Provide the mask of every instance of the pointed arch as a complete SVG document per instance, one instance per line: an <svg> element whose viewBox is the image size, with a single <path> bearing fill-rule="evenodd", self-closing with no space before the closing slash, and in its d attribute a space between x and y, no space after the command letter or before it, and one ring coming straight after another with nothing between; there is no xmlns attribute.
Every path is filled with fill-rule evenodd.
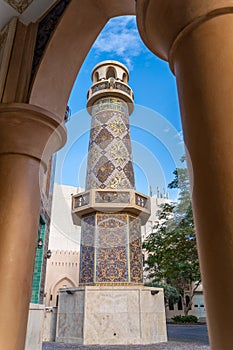
<svg viewBox="0 0 233 350"><path fill-rule="evenodd" d="M97 72L96 71L93 77L93 83L95 83L99 81L99 73Z"/></svg>
<svg viewBox="0 0 233 350"><path fill-rule="evenodd" d="M126 73L123 73L122 78L123 82L126 83L128 82L128 79Z"/></svg>
<svg viewBox="0 0 233 350"><path fill-rule="evenodd" d="M106 77L106 79L112 78L116 79L116 71L114 67L111 66L107 68Z"/></svg>
<svg viewBox="0 0 233 350"><path fill-rule="evenodd" d="M53 286L51 288L51 294L53 294L54 293L56 289L62 288L62 287L65 283L65 282L69 283L67 285L67 287L75 287L76 285L75 281L72 278L65 275L61 276L60 277L60 278L54 282Z"/></svg>

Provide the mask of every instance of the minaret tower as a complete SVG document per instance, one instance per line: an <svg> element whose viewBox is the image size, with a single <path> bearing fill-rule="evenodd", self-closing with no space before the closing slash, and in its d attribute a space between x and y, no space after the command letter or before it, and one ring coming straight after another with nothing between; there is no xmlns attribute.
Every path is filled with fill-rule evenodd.
<svg viewBox="0 0 233 350"><path fill-rule="evenodd" d="M77 215L81 222L80 285L100 285L105 284L116 285L142 284L141 223L145 224L150 214L150 198L135 191L135 186L129 125L129 116L133 110L133 93L128 84L129 74L127 68L121 63L114 61L105 61L94 67L92 74L93 84L88 92L87 109L92 118L88 157L86 181L86 192L73 196L73 216L76 223Z"/></svg>
<svg viewBox="0 0 233 350"><path fill-rule="evenodd" d="M135 186L129 125L129 116L133 110L133 93L128 84L129 74L127 68L119 62L113 61L100 62L93 70L92 75L93 84L87 94L87 108L92 120L89 145L85 192L76 194L72 198L72 214L74 223L81 226L80 268L79 277L79 287L60 289L57 322L58 326L56 341L68 343L109 345L114 344L126 345L131 344L150 344L167 341L163 290L158 288L144 286L142 272L141 225L146 223L150 214L150 198L136 191Z"/></svg>

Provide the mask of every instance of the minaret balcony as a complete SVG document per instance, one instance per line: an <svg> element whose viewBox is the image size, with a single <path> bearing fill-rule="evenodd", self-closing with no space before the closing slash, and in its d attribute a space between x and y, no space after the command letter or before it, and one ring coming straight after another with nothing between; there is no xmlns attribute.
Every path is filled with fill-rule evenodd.
<svg viewBox="0 0 233 350"><path fill-rule="evenodd" d="M92 85L92 86L89 90L87 96L87 105L88 111L91 115L91 108L96 101L101 98L108 97L117 97L123 99L127 104L128 102L129 109L129 113L130 115L133 111L133 104L134 97L132 89L125 83L121 81L117 80L113 78L109 78L108 80L102 80Z"/></svg>
<svg viewBox="0 0 233 350"><path fill-rule="evenodd" d="M150 215L150 210L151 206L149 197L134 190L130 189L119 190L103 189L91 189L91 190L76 194L72 198L72 215L74 224L81 225L81 218L86 215L97 212L114 213L121 212L123 211L140 217L143 226L146 223Z"/></svg>

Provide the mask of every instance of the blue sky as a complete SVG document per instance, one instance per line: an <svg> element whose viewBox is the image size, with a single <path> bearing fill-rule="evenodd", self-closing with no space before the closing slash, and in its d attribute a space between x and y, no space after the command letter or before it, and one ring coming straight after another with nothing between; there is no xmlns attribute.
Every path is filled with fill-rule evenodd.
<svg viewBox="0 0 233 350"><path fill-rule="evenodd" d="M135 110L130 118L134 165L137 190L149 194L150 185L155 194L157 185L163 193L166 189L167 185L173 178L172 173L176 166L180 166L180 158L184 152L182 138L180 118L175 78L171 72L167 63L158 58L146 48L139 36L134 15L111 19L100 34L89 53L80 71L72 90L68 104L72 113L70 120L66 125L68 130L68 141L66 145L58 154L55 181L67 185L85 187L86 164L91 118L85 110L87 92L92 84L91 77L91 72L94 66L103 60L117 60L126 65L129 70L130 76L129 85L133 89L135 98ZM175 195L169 191L171 198Z"/></svg>

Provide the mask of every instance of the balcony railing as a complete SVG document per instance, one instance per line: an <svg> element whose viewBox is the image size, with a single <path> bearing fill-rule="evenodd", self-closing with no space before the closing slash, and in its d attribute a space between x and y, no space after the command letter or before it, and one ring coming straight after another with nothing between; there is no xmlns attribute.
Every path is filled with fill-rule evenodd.
<svg viewBox="0 0 233 350"><path fill-rule="evenodd" d="M135 193L135 204L143 208L148 208L148 198L141 195L137 193Z"/></svg>
<svg viewBox="0 0 233 350"><path fill-rule="evenodd" d="M97 189L92 189L82 193L76 194L72 198L72 213L73 219L76 224L80 225L82 216L97 212L122 212L122 211L130 213L134 215L140 215L141 220L143 225L145 224L150 215L150 198L132 189L126 190Z"/></svg>
<svg viewBox="0 0 233 350"><path fill-rule="evenodd" d="M83 193L85 194L81 194L77 196L75 196L75 201L74 206L75 208L79 208L89 204L89 193Z"/></svg>
<svg viewBox="0 0 233 350"><path fill-rule="evenodd" d="M108 80L105 81L101 81L94 84L89 90L87 95L87 99L89 99L93 95L98 92L102 90L112 89L119 90L120 90L129 95L132 100L134 97L133 92L130 87L126 84L122 82L118 81L113 82L109 82Z"/></svg>
<svg viewBox="0 0 233 350"><path fill-rule="evenodd" d="M96 203L130 203L130 192L122 192L108 191L97 191L95 194L95 199Z"/></svg>

